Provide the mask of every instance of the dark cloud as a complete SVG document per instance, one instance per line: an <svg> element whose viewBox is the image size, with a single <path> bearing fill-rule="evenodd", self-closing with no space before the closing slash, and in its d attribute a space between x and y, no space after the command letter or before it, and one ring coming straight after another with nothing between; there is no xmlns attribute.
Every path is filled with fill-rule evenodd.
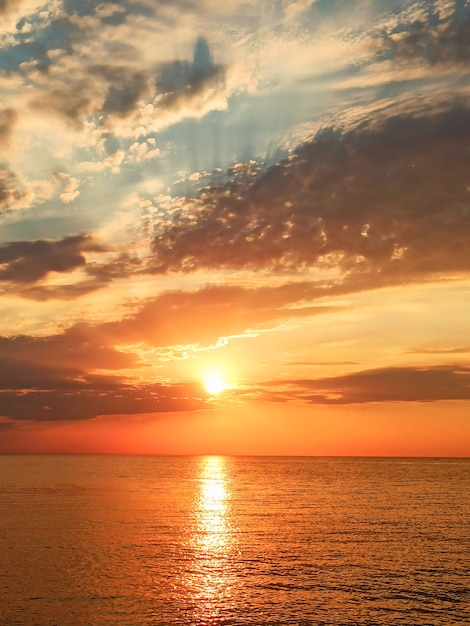
<svg viewBox="0 0 470 626"><path fill-rule="evenodd" d="M8 108L0 109L0 142L3 146L9 143L15 124L17 119L17 115L14 109ZM2 147L0 144L0 148Z"/></svg>
<svg viewBox="0 0 470 626"><path fill-rule="evenodd" d="M467 65L470 60L470 14L459 15L458 10L447 20L434 20L430 22L414 21L406 31L400 31L403 27L387 36L386 45L387 51L391 52L396 59L408 60L419 60L433 65L437 63Z"/></svg>
<svg viewBox="0 0 470 626"><path fill-rule="evenodd" d="M380 128L363 126L345 133L322 131L313 142L304 145L292 156L255 177L237 177L223 186L209 186L174 215L172 223L159 229L153 241L154 260L148 271L160 272L223 268L265 269L270 271L299 270L311 267L339 267L350 284L360 288L409 282L433 273L469 271L470 265L470 190L469 169L470 111L463 106L456 106L451 110L419 117L401 115L388 119Z"/></svg>
<svg viewBox="0 0 470 626"><path fill-rule="evenodd" d="M81 127L88 116L102 114L113 114L124 117L134 110L141 97L149 91L147 75L133 67L128 67L125 63L84 65L76 75L67 77L66 81L54 84L47 90L34 97L30 102L31 107L42 112L57 114L71 124ZM2 62L6 69L28 73L29 68L23 69L20 62L34 60L34 68L49 71L55 60L46 53L51 49L60 51L66 55L75 55L75 45L85 46L87 40L96 36L95 30L91 29L88 21L77 21L72 14L63 14L48 25L44 32L45 42L21 43L7 49ZM114 59L131 59L135 52L130 44L123 42L115 42L108 44L116 50L109 50ZM110 19L112 24L118 23L128 14L124 11L108 12L102 3L94 7L103 20ZM63 56L58 56L60 64ZM89 8L84 14L88 16Z"/></svg>
<svg viewBox="0 0 470 626"><path fill-rule="evenodd" d="M178 60L161 66L156 83L158 98L158 108L166 110L178 110L187 104L191 104L207 91L223 88L225 81L225 74L226 70L224 66L213 62L212 56L207 41L201 37L196 43L192 63Z"/></svg>
<svg viewBox="0 0 470 626"><path fill-rule="evenodd" d="M0 17L6 15L12 11L12 10L16 10L21 6L19 5L24 4L24 0L0 0Z"/></svg>
<svg viewBox="0 0 470 626"><path fill-rule="evenodd" d="M11 169L9 165L5 163L0 163L0 216L5 213L22 207L24 203L28 201L28 192L24 190L15 172Z"/></svg>
<svg viewBox="0 0 470 626"><path fill-rule="evenodd" d="M80 17L93 15L99 18L103 23L114 25L122 23L126 18L129 13L144 17L150 17L154 14L155 8L145 0L108 0L104 2L101 0L82 0L78 3L77 0L63 0L64 8L67 14L80 16ZM151 4L159 5L163 0L159 0L159 2Z"/></svg>
<svg viewBox="0 0 470 626"><path fill-rule="evenodd" d="M169 385L152 383L130 384L122 376L97 374L86 370L91 368L116 369L135 366L137 359L132 355L121 352L100 342L97 333L93 334L83 325L79 325L61 335L42 338L19 337L15 338L0 338L0 415L14 419L42 420L87 419L99 415L153 413L201 409L208 396L198 384L179 384Z"/></svg>
<svg viewBox="0 0 470 626"><path fill-rule="evenodd" d="M90 263L87 267L87 273L90 275L95 277L100 280L107 281L116 278L126 277L137 272L141 269L142 263L141 259L127 252L123 252L107 263Z"/></svg>
<svg viewBox="0 0 470 626"><path fill-rule="evenodd" d="M48 421L53 420L83 420L102 415L156 413L197 410L204 408L207 395L198 385L148 385L134 386L121 384L117 378L115 382L109 381L107 385L94 385L92 380L81 385L72 385L68 388L64 384L62 389L34 391L0 391L0 415L18 420Z"/></svg>
<svg viewBox="0 0 470 626"><path fill-rule="evenodd" d="M96 115L127 117L135 112L140 102L151 100L156 96L156 104L160 115L169 111L179 111L188 106L196 111L206 103L206 99L225 85L225 67L213 62L208 45L201 37L196 44L193 62L177 61L161 65L155 85L151 84L148 73L124 62L112 64L97 63L84 68L82 72L73 80L66 84L61 84L42 93L31 100L30 106L39 111L57 114L71 124L80 127L89 116ZM69 16L63 16L58 27L65 40L60 42L60 48L70 54L74 53L70 43L77 38L82 46L91 33L87 32L86 22L83 30L74 23ZM117 51L113 56L119 59L126 59L133 56L131 49ZM17 69L18 46L11 50L13 69ZM23 60L40 57L38 51L32 53L25 51ZM125 44L115 43L121 47Z"/></svg>
<svg viewBox="0 0 470 626"><path fill-rule="evenodd" d="M87 374L75 368L43 368L23 366L24 373L32 384L29 388L22 385L19 368L16 376L9 373L10 368L3 367L0 395L0 416L20 420L24 419L41 421L86 419L101 415L151 413L196 410L204 407L208 397L199 384L164 385L155 383L134 385L117 376L104 376ZM274 402L286 402L294 400L315 404L330 404L339 405L381 402L429 402L447 400L470 400L470 367L449 367L419 368L394 367L363 371L332 378L271 381L254 391L256 398ZM239 390L242 396L247 391Z"/></svg>
<svg viewBox="0 0 470 626"><path fill-rule="evenodd" d="M48 365L43 362L31 362L37 355L33 347L31 355L26 355L28 360L19 360L10 357L8 341L1 337L0 342L2 349L6 348L0 364L1 378L0 390L10 390L21 391L25 389L44 391L55 389L65 389L69 390L82 388L84 384L84 372L72 364L67 366L56 364Z"/></svg>
<svg viewBox="0 0 470 626"><path fill-rule="evenodd" d="M55 113L59 115L69 122L81 127L84 120L90 115L95 112L99 106L99 98L98 93L95 101L95 92L92 82L86 79L82 78L75 82L75 83L65 87L54 89L39 96L32 100L30 104L32 108L47 113Z"/></svg>
<svg viewBox="0 0 470 626"><path fill-rule="evenodd" d="M84 324L78 324L59 334L41 337L0 337L0 370L3 383L7 388L47 388L56 386L53 381L67 376L69 370L77 378L85 371L98 369L113 370L134 367L139 364L139 359L133 354L122 352L115 348L104 333L99 333L95 327ZM44 383L44 376L51 380L50 384Z"/></svg>
<svg viewBox="0 0 470 626"><path fill-rule="evenodd" d="M68 236L61 240L54 241L48 240L24 241L11 242L0 246L0 281L10 281L16 283L33 283L42 279L52 272L65 273L86 265L85 252L93 252L104 251L103 247L95 243L90 236L85 235Z"/></svg>
<svg viewBox="0 0 470 626"><path fill-rule="evenodd" d="M144 74L128 67L98 64L89 68L90 74L98 77L107 83L107 91L104 103L102 108L105 113L112 113L124 117L133 111L139 101L148 90L147 80Z"/></svg>
<svg viewBox="0 0 470 626"><path fill-rule="evenodd" d="M123 65L116 65L96 64L84 69L84 73L69 85L52 89L33 99L30 104L32 108L44 112L56 113L74 126L81 127L86 118L92 115L104 114L125 117L134 112L138 104L144 96L149 94L148 78L144 73Z"/></svg>
<svg viewBox="0 0 470 626"><path fill-rule="evenodd" d="M54 299L59 300L73 300L103 288L109 284L109 280L99 279L90 279L71 284L55 285L41 285L18 283L11 285L8 291L24 298L41 302Z"/></svg>
<svg viewBox="0 0 470 626"><path fill-rule="evenodd" d="M440 367L392 367L362 371L335 377L311 380L307 379L284 381L275 381L267 384L266 387L289 387L278 392L266 391L266 399L274 399L278 395L282 400L299 399L309 403L328 404L349 404L379 402L427 402L443 400L470 400L470 368L459 366L442 366Z"/></svg>

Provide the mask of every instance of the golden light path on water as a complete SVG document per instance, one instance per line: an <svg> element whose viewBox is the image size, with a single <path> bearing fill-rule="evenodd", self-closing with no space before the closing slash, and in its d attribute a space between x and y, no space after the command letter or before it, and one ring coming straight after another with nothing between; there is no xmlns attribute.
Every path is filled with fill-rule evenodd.
<svg viewBox="0 0 470 626"><path fill-rule="evenodd" d="M221 610L230 612L235 599L233 592L235 591L233 565L236 548L235 533L231 523L230 486L226 464L227 460L222 457L211 456L202 458L200 462L198 480L200 486L194 502L192 526L190 542L193 556L193 560L186 581L188 591L193 600L194 620L207 623L214 619L222 617Z"/></svg>

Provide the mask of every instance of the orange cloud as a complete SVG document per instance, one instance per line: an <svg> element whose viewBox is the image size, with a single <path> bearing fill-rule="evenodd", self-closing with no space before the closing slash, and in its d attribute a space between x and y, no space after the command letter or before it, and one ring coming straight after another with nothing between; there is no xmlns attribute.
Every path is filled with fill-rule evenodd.
<svg viewBox="0 0 470 626"><path fill-rule="evenodd" d="M287 284L277 287L244 288L240 287L208 287L198 291L165 293L147 302L133 315L118 321L97 324L77 323L58 334L42 337L22 337L0 338L0 414L21 419L59 419L69 405L66 415L74 419L85 418L101 414L155 412L195 409L203 405L207 396L199 385L169 385L134 382L128 373L126 378L120 375L106 375L95 373L101 371L135 370L146 366L132 350L132 344L141 343L158 348L178 346L215 344L220 338L244 333L251 329L268 328L282 320L335 311L334 307L320 307L305 306L316 292L316 287L309 282ZM123 351L119 347L129 345L130 349Z"/></svg>

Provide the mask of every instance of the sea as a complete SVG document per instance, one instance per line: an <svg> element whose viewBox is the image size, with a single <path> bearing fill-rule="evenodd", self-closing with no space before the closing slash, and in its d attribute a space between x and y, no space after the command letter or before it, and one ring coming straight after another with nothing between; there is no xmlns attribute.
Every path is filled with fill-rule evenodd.
<svg viewBox="0 0 470 626"><path fill-rule="evenodd" d="M470 624L470 459L430 458L365 458L177 456L28 456L0 455L0 626L188 625L447 626Z"/></svg>

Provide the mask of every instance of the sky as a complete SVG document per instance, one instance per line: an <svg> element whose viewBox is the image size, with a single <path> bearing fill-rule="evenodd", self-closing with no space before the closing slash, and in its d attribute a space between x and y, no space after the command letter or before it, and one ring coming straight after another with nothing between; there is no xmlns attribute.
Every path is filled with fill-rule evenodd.
<svg viewBox="0 0 470 626"><path fill-rule="evenodd" d="M1 0L0 5L0 453L63 453L468 456L470 449L470 7L468 1L427 0Z"/></svg>

